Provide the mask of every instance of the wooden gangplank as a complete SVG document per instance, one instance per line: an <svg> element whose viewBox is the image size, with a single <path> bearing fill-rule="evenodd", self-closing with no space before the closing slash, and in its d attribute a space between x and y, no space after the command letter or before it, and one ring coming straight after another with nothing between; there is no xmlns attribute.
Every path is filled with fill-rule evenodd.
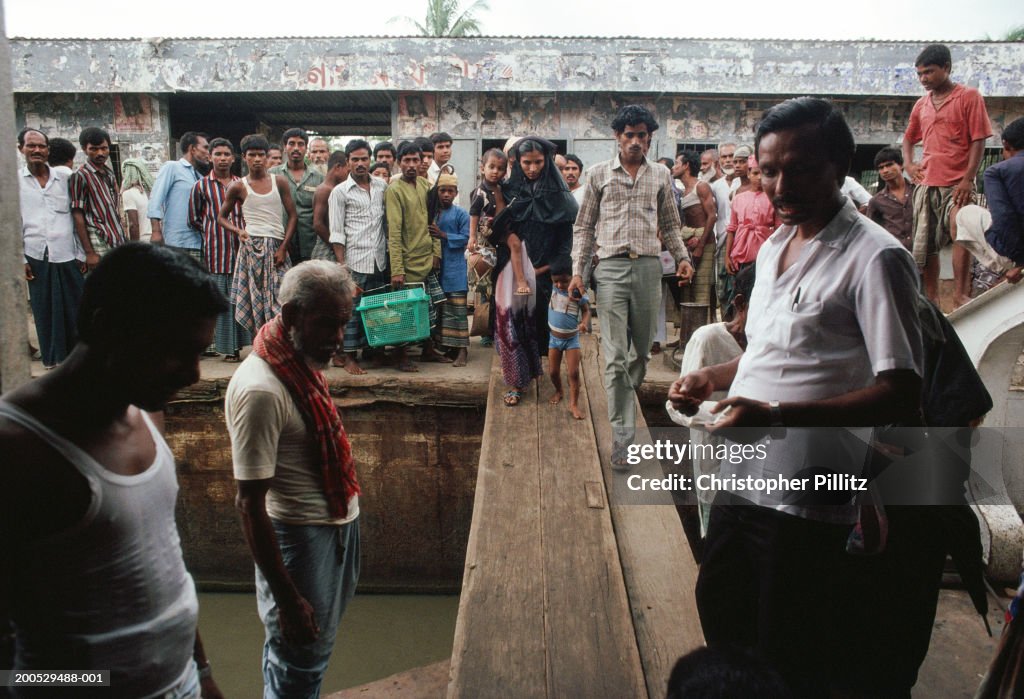
<svg viewBox="0 0 1024 699"><path fill-rule="evenodd" d="M663 505L652 505L649 495L644 498L644 504L633 504L625 482L627 476L613 471L610 462L612 434L607 415L607 396L603 384L603 364L597 339L589 337L583 340L583 379L597 441L603 475L610 495L610 512L614 526L649 697L653 699L664 697L671 669L680 656L704 645L694 594L698 569L675 507L667 496ZM644 461L632 471L651 477L660 477L663 468L658 461ZM637 404L637 437L642 437L647 425Z"/></svg>
<svg viewBox="0 0 1024 699"><path fill-rule="evenodd" d="M528 697L663 697L668 673L675 658L701 643L681 616L692 610L692 575L672 568L672 563L690 555L677 517L674 532L667 518L643 517L614 524L601 465L608 458L598 453L599 436L593 426L607 423L606 409L591 418L593 381L603 397L599 372L584 384L580 402L587 419L574 421L564 403L549 406L550 384L531 385L519 406L507 408L501 400L505 389L496 360L491 372L488 406L448 689L449 698ZM618 542L615 535L620 527L646 526L653 521L657 528L647 534L637 531ZM633 549L648 547L650 536L664 538L646 555ZM676 518L674 507L629 508L661 510ZM651 558L667 554L669 569ZM656 570L638 571L650 563ZM638 590L627 590L633 579ZM670 549L682 546L679 556Z"/></svg>

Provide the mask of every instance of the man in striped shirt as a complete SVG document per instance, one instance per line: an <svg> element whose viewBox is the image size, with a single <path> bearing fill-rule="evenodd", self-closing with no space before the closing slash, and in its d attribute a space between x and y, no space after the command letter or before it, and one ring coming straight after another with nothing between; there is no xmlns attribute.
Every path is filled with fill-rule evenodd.
<svg viewBox="0 0 1024 699"><path fill-rule="evenodd" d="M661 292L662 271L659 256L661 249L659 233L678 266L677 273L681 285L689 282L694 273L689 254L680 237L680 221L670 171L646 158L652 135L659 125L650 111L640 105L628 105L619 110L611 125L619 145L618 156L591 168L574 230L573 261L574 275L569 286L569 294L580 298L586 288L582 276L597 244L599 263L593 274L600 290L601 337L605 366L604 384L608 393L608 413L614 436L612 467L627 469L626 451L635 436L635 392L644 380L649 349L655 336Z"/></svg>
<svg viewBox="0 0 1024 699"><path fill-rule="evenodd" d="M369 291L389 284L390 280L387 274L388 251L384 225L384 201L387 185L382 179L369 175L371 153L369 143L358 138L345 145L351 176L335 187L329 198L330 241L338 262L346 266L358 288L352 302L358 307L363 289ZM357 351L368 347L361 318L354 314L345 329L344 346L345 355L343 368L352 375L365 373L356 360Z"/></svg>
<svg viewBox="0 0 1024 699"><path fill-rule="evenodd" d="M229 299L238 246L237 237L218 223L218 216L225 199L227 188L239 178L230 173L235 156L231 143L225 138L215 138L209 143L213 170L194 184L190 194L187 218L189 227L201 233L204 263L212 275L219 290ZM215 331L215 350L225 356L225 361L238 362L241 347L249 343L248 333L234 320L234 304L218 316ZM232 220L236 225L244 227L240 209L236 207Z"/></svg>
<svg viewBox="0 0 1024 699"><path fill-rule="evenodd" d="M87 269L91 270L97 266L102 256L114 248L124 244L127 240L120 216L120 199L116 178L112 170L107 167L110 151L110 136L104 129L89 126L80 133L79 142L88 159L86 163L71 175L69 182L72 215L76 234L85 253Z"/></svg>

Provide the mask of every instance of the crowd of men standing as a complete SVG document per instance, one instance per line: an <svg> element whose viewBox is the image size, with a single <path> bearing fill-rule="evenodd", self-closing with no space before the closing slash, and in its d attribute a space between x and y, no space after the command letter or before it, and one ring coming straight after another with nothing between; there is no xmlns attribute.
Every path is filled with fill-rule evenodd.
<svg viewBox="0 0 1024 699"><path fill-rule="evenodd" d="M423 284L437 331L422 347L422 361L466 361L466 250L473 218L453 205L459 182L449 165L452 137L442 133L393 146L352 139L337 153L299 129L286 130L279 150L259 134L241 140L246 177L231 174L236 154L230 141L189 132L180 139L181 159L165 164L155 179L129 159L120 188L109 166L110 135L92 126L79 137L87 162L69 175L47 135L29 127L17 139L26 163L20 179L26 268L44 363L55 371L0 400L0 440L18 462L0 477L6 519L0 537L19 564L3 582L0 609L12 608L20 663L36 668L74 665L77 642L110 661L119 696L219 697L196 627L196 601L173 525L174 462L149 411L158 413L177 389L198 379L198 355L215 352L238 362L243 345L254 346L229 385L225 409L242 523L256 566L259 614L268 631L262 662L267 697L317 696L342 614L359 578L359 488L352 450L323 373L332 362L358 374L365 336L353 311L363 292ZM587 168L571 153L557 160L552 143L531 136L484 160L483 199L509 200L504 229L494 217L497 258L516 266L516 295L538 296L581 298L589 280L597 282L615 468L628 468L625 456L635 437L635 399L656 335L663 279L672 278L694 304L732 304L731 279L754 266L743 354L680 376L668 395L677 409L691 412L717 391L728 391L716 429L919 424L925 351L916 301L921 284L931 294L935 256L949 237L962 243L955 262L957 292L966 298L969 256L1012 283L1024 267L1024 119L1015 120L1002 133L1005 161L984 174L990 210L970 205L984 141L991 133L980 94L952 82L948 48L932 45L917 58L917 72L929 93L915 105L901 151L884 149L875 160L886 186L871 199L847 177L856 144L839 108L824 99L791 99L765 112L752 146L728 144L702 154L684 152L664 167L646 157L658 122L647 108L627 104L610 124L619 150L613 159ZM846 541L858 515L856 503L782 502L768 494L721 494L712 507L697 596L708 645L750 647L774 667L797 696L825 696L830 689L866 696L908 696L927 648L930 599L916 599L913 622L894 621L891 637L913 640L872 655L870 613L859 616L850 636L869 671L854 677L840 662L852 646L841 638ZM796 438L764 460L729 465L734 476L786 473L821 455ZM65 534L80 545L55 574L31 550L57 551ZM46 479L61 484L56 518L45 517ZM510 182L486 178L487 167L504 161ZM398 369L415 370L401 345L394 352ZM854 459L829 467L860 473ZM924 141L920 167L913 161L915 141ZM123 584L114 600L104 596L112 582ZM46 600L70 600L61 612ZM887 580L893 599L904 590ZM873 574L853 571L870 586Z"/></svg>

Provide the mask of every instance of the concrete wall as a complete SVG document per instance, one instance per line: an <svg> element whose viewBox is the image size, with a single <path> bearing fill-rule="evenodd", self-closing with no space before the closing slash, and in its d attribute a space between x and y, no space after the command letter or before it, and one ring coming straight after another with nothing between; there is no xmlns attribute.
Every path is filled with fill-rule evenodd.
<svg viewBox="0 0 1024 699"><path fill-rule="evenodd" d="M78 137L82 129L89 126L98 126L108 130L114 143L119 145L121 159L141 158L152 164L153 172L173 154L170 133L170 117L166 95L91 93L23 93L15 95L16 117L18 129L28 126L39 129L50 137L62 137L72 141L78 149ZM79 150L75 163L85 163L85 155Z"/></svg>
<svg viewBox="0 0 1024 699"><path fill-rule="evenodd" d="M479 403L470 395L449 391L449 404L439 405L437 391L405 390L385 399L360 401L359 407L342 407L342 417L351 441L364 497L361 503L362 568L359 587L365 591L454 592L460 588L472 510L486 396L485 385L479 390ZM224 380L204 380L186 391L184 400L171 404L167 413L167 438L177 460L180 486L177 519L187 566L201 586L250 587L253 583L253 564L234 505L235 486L232 473L230 443L223 417Z"/></svg>
<svg viewBox="0 0 1024 699"><path fill-rule="evenodd" d="M819 94L910 96L920 94L912 61L925 43L862 41L858 42L579 38L486 38L458 39L340 38L87 40L16 39L11 41L14 92L172 92L373 90L483 92L591 92L596 91L736 94L740 95ZM988 96L1024 95L1024 43L979 42L951 44L956 79L978 87Z"/></svg>

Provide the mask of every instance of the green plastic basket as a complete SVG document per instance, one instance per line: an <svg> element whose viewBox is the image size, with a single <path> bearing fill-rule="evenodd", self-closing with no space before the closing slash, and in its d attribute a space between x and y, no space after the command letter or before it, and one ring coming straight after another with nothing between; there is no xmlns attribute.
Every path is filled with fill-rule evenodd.
<svg viewBox="0 0 1024 699"><path fill-rule="evenodd" d="M363 297L357 310L361 315L369 346L378 347L419 341L428 338L430 334L429 313L429 300L423 288L413 288Z"/></svg>

